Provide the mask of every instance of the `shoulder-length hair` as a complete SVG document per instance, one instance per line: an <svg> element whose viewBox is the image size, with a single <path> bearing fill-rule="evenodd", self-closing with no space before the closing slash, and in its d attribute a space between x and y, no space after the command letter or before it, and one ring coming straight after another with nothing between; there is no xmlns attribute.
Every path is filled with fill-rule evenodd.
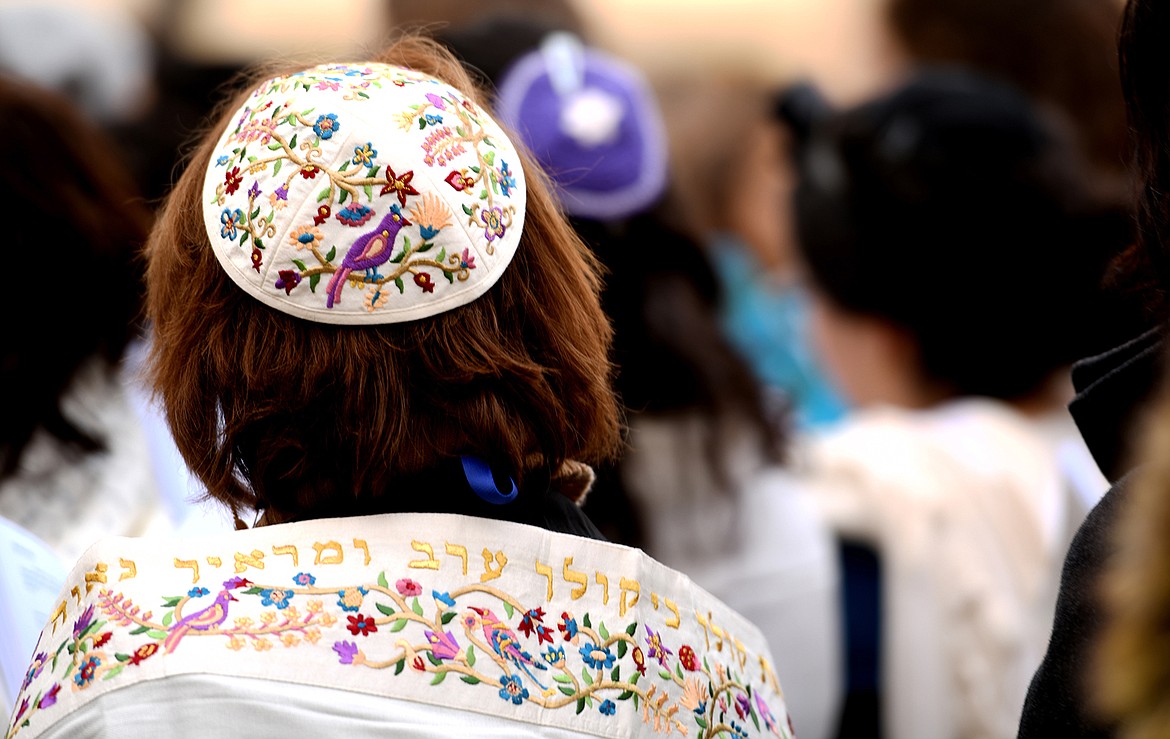
<svg viewBox="0 0 1170 739"><path fill-rule="evenodd" d="M202 219L201 187L215 140L248 92L234 96L194 154L163 209L147 247L147 315L153 322L152 378L181 454L212 496L238 513L243 509L264 510L267 522L396 510L394 481L417 476L461 454L475 454L521 481L526 472L557 469L565 460L598 461L611 457L619 442L619 412L610 384L611 329L599 306L599 266L559 214L546 179L526 153L520 153L528 187L525 227L515 257L496 285L472 303L420 321L371 327L338 327L303 321L263 305L234 285L215 258ZM373 60L427 72L482 102L483 96L454 57L426 39L403 38Z"/></svg>

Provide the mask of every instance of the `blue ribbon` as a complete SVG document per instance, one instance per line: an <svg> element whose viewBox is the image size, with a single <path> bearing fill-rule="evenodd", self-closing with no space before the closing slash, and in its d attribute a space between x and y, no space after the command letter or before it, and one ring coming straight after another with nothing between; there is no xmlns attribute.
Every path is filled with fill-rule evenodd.
<svg viewBox="0 0 1170 739"><path fill-rule="evenodd" d="M491 469L489 465L481 459L473 456L461 455L462 465L466 480L474 493L483 500L494 505L506 505L515 500L518 495L518 489L513 479L508 478L511 488L509 492L505 493L499 490Z"/></svg>

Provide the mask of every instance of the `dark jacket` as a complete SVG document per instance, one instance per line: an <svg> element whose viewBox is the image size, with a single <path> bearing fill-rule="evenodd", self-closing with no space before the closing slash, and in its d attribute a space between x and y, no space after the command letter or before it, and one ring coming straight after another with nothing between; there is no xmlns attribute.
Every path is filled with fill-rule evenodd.
<svg viewBox="0 0 1170 739"><path fill-rule="evenodd" d="M1078 394L1069 408L1092 454L1112 486L1087 517L1072 542L1065 563L1047 655L1034 676L1025 702L1018 739L1083 739L1114 736L1110 727L1092 715L1085 684L1092 671L1093 649L1104 622L1099 596L1098 581L1112 554L1111 533L1136 473L1130 467L1129 440L1140 427L1140 413L1162 377L1163 331L1156 328L1109 352L1079 362L1073 369L1073 381Z"/></svg>

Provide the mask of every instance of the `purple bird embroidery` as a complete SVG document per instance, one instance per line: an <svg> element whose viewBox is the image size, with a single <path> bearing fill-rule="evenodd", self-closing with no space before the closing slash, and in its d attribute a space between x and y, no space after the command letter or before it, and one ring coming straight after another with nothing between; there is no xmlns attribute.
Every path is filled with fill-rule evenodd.
<svg viewBox="0 0 1170 739"><path fill-rule="evenodd" d="M228 617L228 602L239 600L232 595L231 591L249 584L247 580L240 578L233 578L225 582L215 601L208 607L184 617L171 626L163 643L165 653L172 653L185 635L191 630L205 631L222 624Z"/></svg>
<svg viewBox="0 0 1170 739"><path fill-rule="evenodd" d="M355 270L365 270L367 279L380 279L377 269L391 258L396 237L401 228L412 224L402 214L398 207L394 206L381 220L375 229L359 237L350 248L343 259L342 266L334 272L327 286L327 307L332 308L335 303L340 301L341 292L350 273Z"/></svg>
<svg viewBox="0 0 1170 739"><path fill-rule="evenodd" d="M533 667L539 670L548 670L545 666L535 661L530 653L520 648L520 643L515 634L507 625L500 621L490 609L482 609L473 606L470 610L477 614L476 622L481 626L486 641L498 655L514 664L528 675L543 691L547 688L535 677L529 668Z"/></svg>

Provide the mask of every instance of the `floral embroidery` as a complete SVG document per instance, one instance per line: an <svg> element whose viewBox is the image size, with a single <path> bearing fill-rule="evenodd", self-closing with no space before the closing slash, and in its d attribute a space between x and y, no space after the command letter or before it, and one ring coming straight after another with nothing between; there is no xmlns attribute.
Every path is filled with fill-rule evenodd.
<svg viewBox="0 0 1170 739"><path fill-rule="evenodd" d="M131 657L127 660L130 665L138 665L144 660L156 654L160 647L159 642L149 642L136 649Z"/></svg>
<svg viewBox="0 0 1170 739"><path fill-rule="evenodd" d="M314 226L305 225L297 228L292 231L289 236L289 242L299 250L316 247L324 238L320 230Z"/></svg>
<svg viewBox="0 0 1170 739"><path fill-rule="evenodd" d="M500 698L506 701L510 701L516 705L521 705L529 696L529 692L523 685L519 677L515 675L508 675L500 677L500 685L502 686L499 692Z"/></svg>
<svg viewBox="0 0 1170 739"><path fill-rule="evenodd" d="M359 633L364 637L378 630L373 619L359 613L357 616L347 616L349 623L347 627L352 634L356 637Z"/></svg>
<svg viewBox="0 0 1170 739"><path fill-rule="evenodd" d="M341 303L345 286L363 289L361 304L370 314L393 303L394 295L406 293L406 280L412 280L423 295L439 292L440 276L452 284L470 279L479 255L494 256L497 243L509 234L518 207L501 199L517 195L517 175L500 154L511 151L509 142L496 146L500 135L479 109L456 91L421 74L384 65L324 65L263 82L225 139L232 152L217 152L217 165L226 169L211 199L222 215L217 229L222 238L251 249L252 267L260 274L269 240L276 238L307 254L303 257L289 250L276 252L278 278L267 283L267 288L289 295L304 282L314 294L325 278L325 308ZM435 242L455 220L447 202L419 186L417 169L396 170L376 162L384 145L375 137L350 144L344 157L325 143L343 140L348 107L325 108L320 102L334 96L352 106L386 86L430 85L391 116L405 131L418 131L416 161L449 171L445 183L468 199L461 206L473 229L446 238L488 242L481 250ZM303 225L281 223L287 211L299 211L305 192L290 187L298 177L321 187L310 210L313 226L322 227L336 214L337 222L359 230L344 243L321 243L325 238L335 241L335 231L311 233ZM393 217L374 202L389 195L400 209ZM242 190L248 196L245 204L227 199ZM302 90L310 101L297 102Z"/></svg>
<svg viewBox="0 0 1170 739"><path fill-rule="evenodd" d="M293 593L289 590L276 588L261 590L262 604L268 606L274 606L280 609L288 608L289 600L293 597Z"/></svg>
<svg viewBox="0 0 1170 739"><path fill-rule="evenodd" d="M480 214L480 220L484 226L484 233L485 237L489 242L497 238L503 237L506 231L506 225L504 222L504 213L501 208L496 208L484 209Z"/></svg>
<svg viewBox="0 0 1170 739"><path fill-rule="evenodd" d="M225 208L222 213L220 218L222 226L221 231L221 237L230 240L235 240L238 234L238 229L244 219L244 213L239 209L232 210Z"/></svg>
<svg viewBox="0 0 1170 739"><path fill-rule="evenodd" d="M372 143L368 142L365 144L354 148L354 155L351 161L352 164L367 167L372 166L374 157L379 153L373 148Z"/></svg>
<svg viewBox="0 0 1170 739"><path fill-rule="evenodd" d="M95 677L97 669L101 664L101 659L95 656L91 656L82 662L74 679L77 686L84 687L91 683Z"/></svg>
<svg viewBox="0 0 1170 739"><path fill-rule="evenodd" d="M358 653L358 649L356 643L348 641L335 642L332 648L338 655L340 664L346 665L355 664L355 658Z"/></svg>
<svg viewBox="0 0 1170 739"><path fill-rule="evenodd" d="M338 604L343 610L348 611L357 612L361 607L363 603L364 597L369 591L365 588L360 586L355 588L347 588L338 592Z"/></svg>
<svg viewBox="0 0 1170 739"><path fill-rule="evenodd" d="M299 572L293 579L294 584L304 587L311 586L316 583L316 577L309 573L303 572ZM283 277L283 272L281 274Z"/></svg>
<svg viewBox="0 0 1170 739"><path fill-rule="evenodd" d="M278 270L278 278L275 283L276 289L285 289L286 295L291 294L293 289L299 285L302 279L299 272L292 270Z"/></svg>
<svg viewBox="0 0 1170 739"><path fill-rule="evenodd" d="M188 596L194 598L202 597L206 595L210 592L207 588L199 587L192 587L188 592Z"/></svg>
<svg viewBox="0 0 1170 739"><path fill-rule="evenodd" d="M414 176L413 170L406 172L400 176L395 174L392 168L386 167L386 173L387 183L379 193L383 195L391 192L395 193L401 206L406 206L406 195L418 195L419 193L410 183Z"/></svg>
<svg viewBox="0 0 1170 739"><path fill-rule="evenodd" d="M356 202L352 202L336 214L337 220L349 226L354 227L363 225L371 219L376 212L368 206Z"/></svg>
<svg viewBox="0 0 1170 739"><path fill-rule="evenodd" d="M456 639L449 631L444 631L438 634L430 631L424 631L424 635L428 640L431 645L431 653L436 659L443 660L455 660L459 658L462 652Z"/></svg>
<svg viewBox="0 0 1170 739"><path fill-rule="evenodd" d="M420 584L409 578L403 578L396 581L395 585L400 595L407 596L418 596L422 594L422 589Z"/></svg>
<svg viewBox="0 0 1170 739"><path fill-rule="evenodd" d="M322 139L330 139L336 131L340 129L337 114L329 113L318 117L312 128L315 133Z"/></svg>
<svg viewBox="0 0 1170 739"><path fill-rule="evenodd" d="M660 665L666 666L666 658L674 653L663 645L661 637L661 633L656 633L647 627L648 636L644 642L650 647L646 655L652 659L658 659Z"/></svg>
<svg viewBox="0 0 1170 739"><path fill-rule="evenodd" d="M226 172L225 177L225 192L229 195L233 194L237 191L243 180L239 167L234 167Z"/></svg>
<svg viewBox="0 0 1170 739"><path fill-rule="evenodd" d="M601 648L594 644L589 644L580 648L580 655L588 667L596 669L607 669L613 666L615 658L613 654L606 648Z"/></svg>
<svg viewBox="0 0 1170 739"><path fill-rule="evenodd" d="M678 656L680 663L684 669L692 672L698 670L698 660L694 649L688 645L683 645L679 650Z"/></svg>
<svg viewBox="0 0 1170 739"><path fill-rule="evenodd" d="M611 699L605 699L599 707L599 712L610 717L616 713L616 705Z"/></svg>

